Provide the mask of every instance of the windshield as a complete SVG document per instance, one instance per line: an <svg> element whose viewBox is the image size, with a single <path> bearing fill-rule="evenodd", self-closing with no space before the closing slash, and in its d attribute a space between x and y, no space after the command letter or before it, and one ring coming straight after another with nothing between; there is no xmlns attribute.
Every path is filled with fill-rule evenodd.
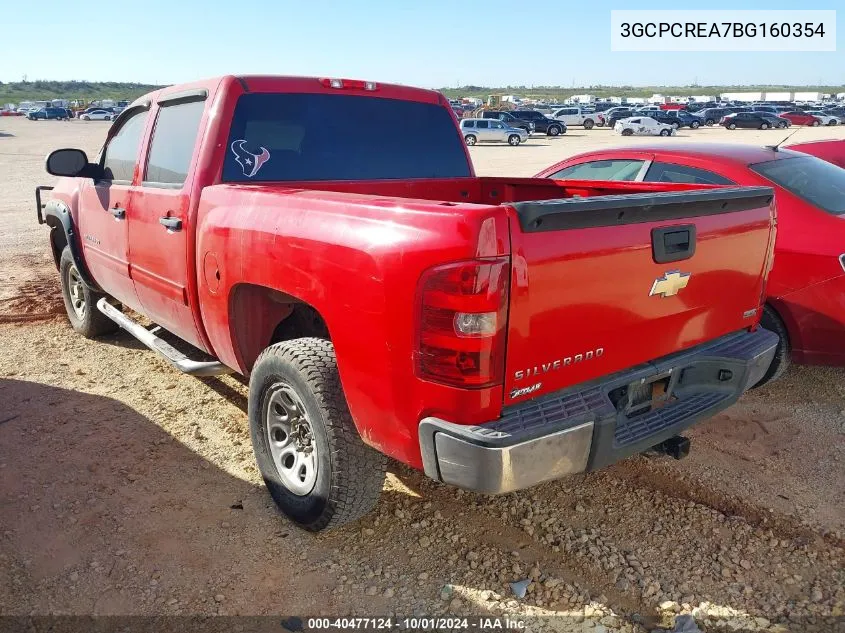
<svg viewBox="0 0 845 633"><path fill-rule="evenodd" d="M265 182L444 178L469 177L471 173L462 138L448 108L435 104L358 95L298 93L294 94L253 93L240 96L234 113L223 170L223 180L227 182Z"/></svg>
<svg viewBox="0 0 845 633"><path fill-rule="evenodd" d="M749 165L752 170L820 209L832 214L840 215L845 214L845 169L811 156L784 159L780 159Z"/></svg>

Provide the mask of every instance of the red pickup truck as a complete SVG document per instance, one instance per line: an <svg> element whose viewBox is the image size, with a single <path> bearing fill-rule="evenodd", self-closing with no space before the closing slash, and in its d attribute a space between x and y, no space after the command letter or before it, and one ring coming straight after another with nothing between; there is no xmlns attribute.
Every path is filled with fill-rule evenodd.
<svg viewBox="0 0 845 633"><path fill-rule="evenodd" d="M434 91L347 79L229 76L155 91L135 101L113 122L99 156L92 163L81 150L59 149L47 158L47 172L63 177L42 202L46 187L36 192L39 219L51 227L50 241L72 327L89 338L123 328L182 371L199 376L235 372L249 376L249 422L258 465L271 494L284 513L306 529L319 530L358 518L374 506L383 483L386 454L440 481L489 494L514 490L572 473L594 470L655 445L684 449L679 431L727 407L762 376L771 361L778 337L757 326L774 244L774 193L767 187L730 187L696 190L694 186L647 183L558 182L534 178L476 177L447 98ZM128 310L145 315L159 327L143 327ZM197 350L183 350L163 329Z"/></svg>

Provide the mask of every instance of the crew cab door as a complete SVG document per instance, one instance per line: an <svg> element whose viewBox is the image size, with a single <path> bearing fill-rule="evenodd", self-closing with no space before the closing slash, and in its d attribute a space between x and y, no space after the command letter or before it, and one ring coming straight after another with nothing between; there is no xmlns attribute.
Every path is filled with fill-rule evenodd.
<svg viewBox="0 0 845 633"><path fill-rule="evenodd" d="M158 325L199 347L203 347L191 307L188 294L189 255L188 241L195 227L187 225L196 148L200 126L206 103L205 90L193 96L159 102L152 113L155 118L147 149L142 181L134 193L129 212L128 225L132 279L144 313Z"/></svg>
<svg viewBox="0 0 845 633"><path fill-rule="evenodd" d="M134 309L139 309L139 302L130 276L128 246L127 215L141 142L148 118L148 108L140 107L119 123L118 127L110 131L98 161L105 171L105 177L96 181L86 178L80 190L78 224L84 259L94 279L101 288L112 297Z"/></svg>

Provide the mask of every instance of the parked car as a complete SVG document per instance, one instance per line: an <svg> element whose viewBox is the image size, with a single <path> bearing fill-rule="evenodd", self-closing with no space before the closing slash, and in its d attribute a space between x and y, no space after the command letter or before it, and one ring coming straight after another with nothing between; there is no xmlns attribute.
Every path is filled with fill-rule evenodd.
<svg viewBox="0 0 845 633"><path fill-rule="evenodd" d="M48 226L68 319L78 334L92 338L122 328L177 368L195 376L237 372L249 378L247 415L258 469L274 501L291 520L313 532L337 526L367 514L383 489L386 454L448 484L492 494L509 492L572 473L594 470L667 441L686 428L729 407L767 371L778 337L757 327L774 237L771 187L695 191L684 185L614 182L595 190L544 179L477 178L447 102L435 91L345 79L230 76L153 91L131 104L107 133L96 163L79 149L57 149L47 158L47 172L60 178L36 211ZM159 339L159 327L212 357L200 361ZM659 223L639 224L643 212L659 215ZM150 330L132 316L135 311L159 326Z"/></svg>
<svg viewBox="0 0 845 633"><path fill-rule="evenodd" d="M102 109L97 109L95 110L91 110L80 114L79 118L86 121L91 120L102 120L109 121L118 116L112 112Z"/></svg>
<svg viewBox="0 0 845 633"><path fill-rule="evenodd" d="M635 112L633 109L625 107L626 108L616 108L606 113L598 114L599 124L612 128L614 127L617 121L635 116Z"/></svg>
<svg viewBox="0 0 845 633"><path fill-rule="evenodd" d="M646 111L636 111L633 116L644 116L649 117L661 123L673 126L676 130L687 125L691 125L690 119L694 121L698 124L696 127L700 126L700 119L690 114L686 115L689 119L683 119L673 111L658 110Z"/></svg>
<svg viewBox="0 0 845 633"><path fill-rule="evenodd" d="M510 127L505 123L497 119L473 118L461 119L460 126L462 135L466 144L472 146L478 143L497 142L507 143L512 146L517 146L529 139L529 133L523 129Z"/></svg>
<svg viewBox="0 0 845 633"><path fill-rule="evenodd" d="M615 123L614 130L615 132L624 136L639 135L654 135L667 136L674 135L676 131L675 125L661 123L650 117L640 116L620 120Z"/></svg>
<svg viewBox="0 0 845 633"><path fill-rule="evenodd" d="M788 111L777 115L781 118L788 120L791 124L817 127L822 124L821 118L802 111Z"/></svg>
<svg viewBox="0 0 845 633"><path fill-rule="evenodd" d="M764 112L746 112L742 113L730 114L724 117L719 121L719 125L731 130L739 128L765 129L774 128L784 129L792 124L787 120Z"/></svg>
<svg viewBox="0 0 845 633"><path fill-rule="evenodd" d="M845 251L845 170L799 151L812 151L812 144L777 149L750 145L697 143L673 144L669 146L651 144L634 148L603 149L574 156L543 170L538 176L574 180L622 180L639 182L682 183L699 186L726 185L753 186L764 185L774 187L778 222L774 264L766 290L767 296L762 318L763 326L778 334L780 342L775 361L760 384L781 376L791 361L802 364L845 365L845 266L842 255ZM834 141L839 144L840 160L845 161L845 141ZM837 148L831 147L826 150L835 155Z"/></svg>
<svg viewBox="0 0 845 633"><path fill-rule="evenodd" d="M482 111L482 118L499 120L504 123L506 127L519 129L523 130L530 135L535 130L535 124L531 121L514 116L511 112L493 111Z"/></svg>
<svg viewBox="0 0 845 633"><path fill-rule="evenodd" d="M555 120L535 110L517 110L509 113L520 120L529 121L534 124L534 131L540 133L544 133L550 136L557 136L561 134L565 134L567 130L565 122Z"/></svg>
<svg viewBox="0 0 845 633"><path fill-rule="evenodd" d="M732 113L728 108L722 107L709 107L698 111L693 114L700 117L702 123L709 126L718 123L720 119Z"/></svg>
<svg viewBox="0 0 845 633"><path fill-rule="evenodd" d="M586 129L592 129L598 120L596 113L585 108L568 106L557 110L552 114L552 118L562 122L568 126L582 126Z"/></svg>
<svg viewBox="0 0 845 633"><path fill-rule="evenodd" d="M43 108L39 108L35 110L30 110L27 114L27 118L30 120L66 120L70 118L68 112L65 108L60 108L47 107Z"/></svg>
<svg viewBox="0 0 845 633"><path fill-rule="evenodd" d="M810 110L805 113L815 117L820 120L822 125L831 126L839 124L841 120L839 117L829 114L819 110Z"/></svg>
<svg viewBox="0 0 845 633"><path fill-rule="evenodd" d="M698 129L702 123L701 119L693 114L685 110L671 110L673 111L668 111L670 115L676 118L678 122L678 127L689 127L692 129Z"/></svg>

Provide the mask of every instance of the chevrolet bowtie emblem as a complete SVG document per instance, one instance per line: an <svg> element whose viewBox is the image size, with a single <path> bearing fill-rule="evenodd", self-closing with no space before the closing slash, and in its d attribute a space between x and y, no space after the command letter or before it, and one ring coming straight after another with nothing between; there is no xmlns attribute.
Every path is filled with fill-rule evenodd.
<svg viewBox="0 0 845 633"><path fill-rule="evenodd" d="M656 279L653 283L649 296L659 295L664 298L678 294L680 290L686 287L690 279L691 273L682 273L677 270L666 272L663 276Z"/></svg>

